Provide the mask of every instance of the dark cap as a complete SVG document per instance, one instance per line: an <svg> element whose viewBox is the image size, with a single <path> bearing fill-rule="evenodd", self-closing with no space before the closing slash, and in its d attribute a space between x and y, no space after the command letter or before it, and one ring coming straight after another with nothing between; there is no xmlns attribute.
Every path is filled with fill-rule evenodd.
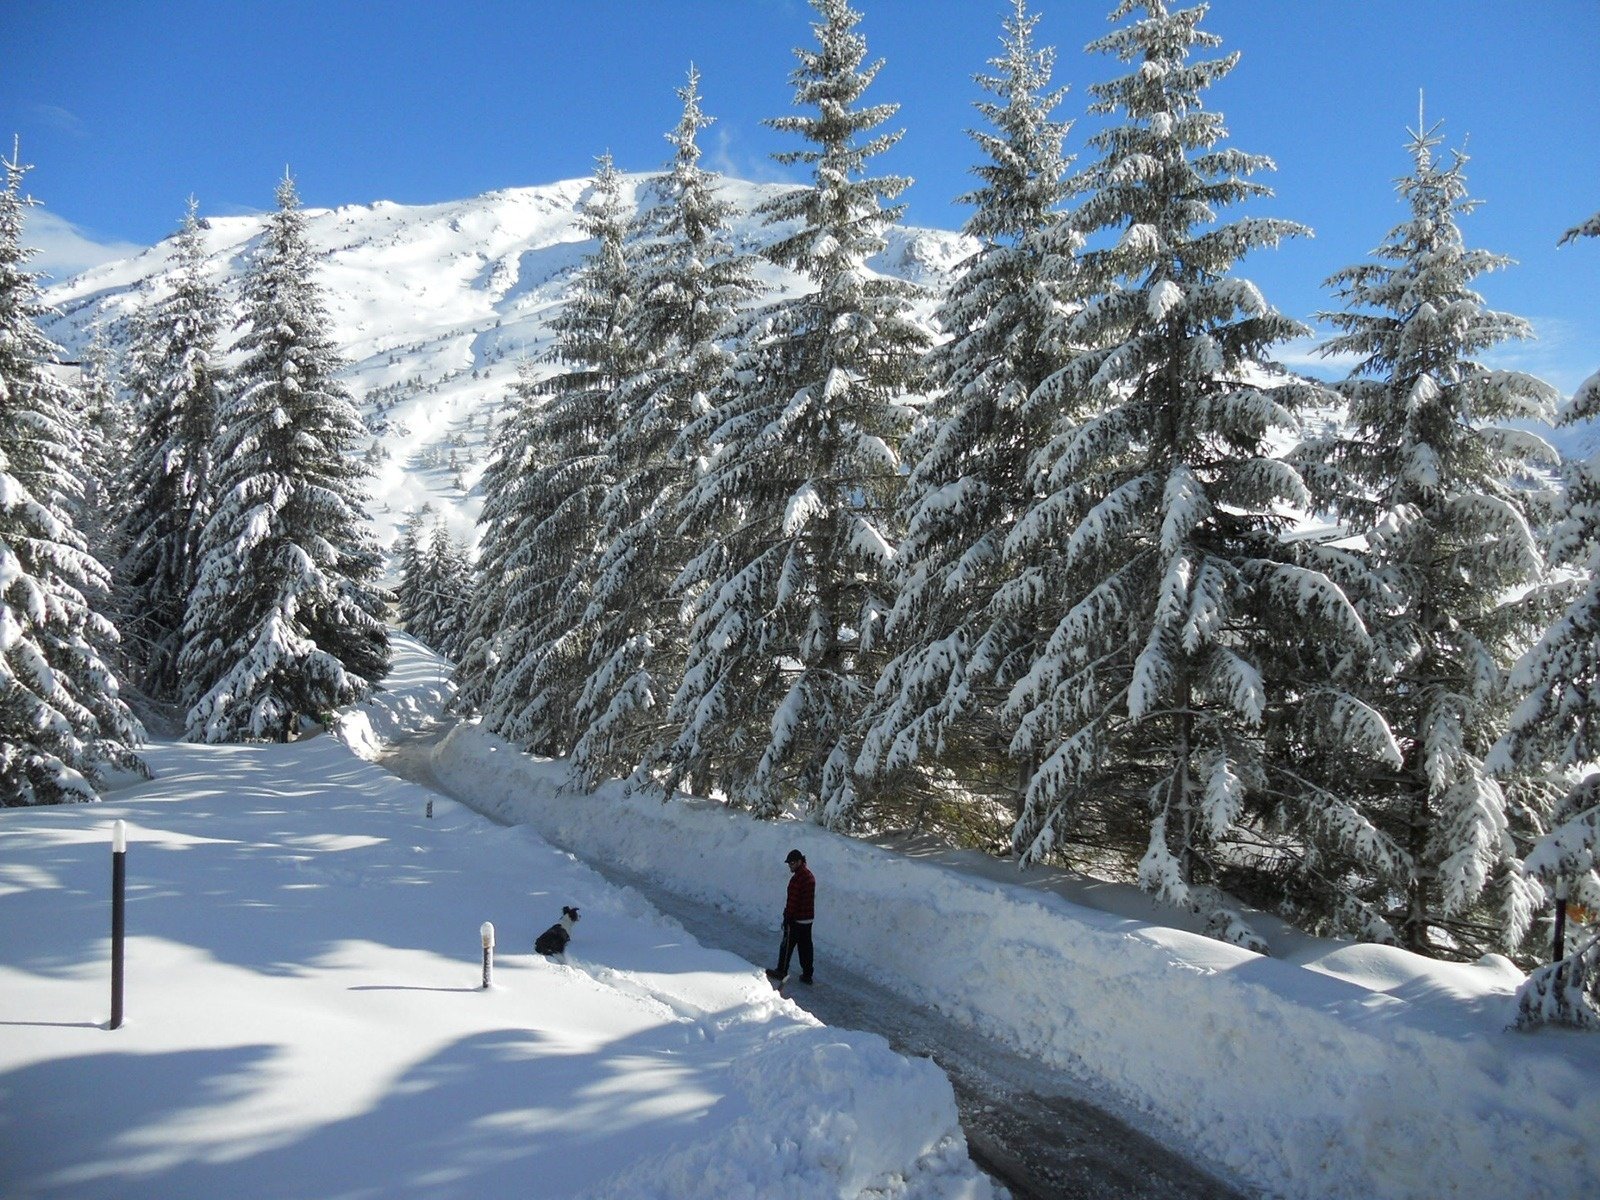
<svg viewBox="0 0 1600 1200"><path fill-rule="evenodd" d="M800 862L805 861L805 856L797 849L791 849L785 859L785 863Z"/></svg>

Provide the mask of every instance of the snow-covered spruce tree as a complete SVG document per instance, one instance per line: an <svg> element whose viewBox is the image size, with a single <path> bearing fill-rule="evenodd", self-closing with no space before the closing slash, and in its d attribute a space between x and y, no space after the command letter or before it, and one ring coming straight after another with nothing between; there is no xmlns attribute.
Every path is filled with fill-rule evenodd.
<svg viewBox="0 0 1600 1200"><path fill-rule="evenodd" d="M21 240L24 210L34 202L20 191L27 169L15 148L0 193L0 806L94 800L106 768L145 769L131 748L143 734L121 698L109 660L118 642L116 630L102 614L110 584L104 567L91 555L73 520L72 507L83 468L67 389L50 371L60 352L40 331L37 320L46 310Z"/></svg>
<svg viewBox="0 0 1600 1200"><path fill-rule="evenodd" d="M699 72L691 68L687 84L677 92L683 106L679 124L666 136L676 151L669 169L654 185L656 204L645 216L636 246L636 301L624 330L638 365L612 398L618 424L604 451L615 481L599 505L598 561L585 620L591 625L590 673L579 698L578 717L584 729L572 755L576 776L588 788L658 758L677 731L667 720L670 700L682 677L687 629L675 583L701 545L680 529L679 505L695 481L697 465L711 449L685 432L708 413L731 379L733 357L725 342L738 312L759 294L753 258L739 254L730 242L735 205L718 195L717 178L700 167L699 132L713 122L700 111Z"/></svg>
<svg viewBox="0 0 1600 1200"><path fill-rule="evenodd" d="M1600 773L1595 764L1600 761L1600 454L1599 450L1583 460L1563 463L1563 500L1550 547L1551 560L1576 573L1575 593L1564 611L1512 671L1511 684L1521 700L1486 765L1498 774L1547 771L1560 783L1562 795L1553 812L1551 827L1524 858L1524 871L1590 909L1600 909ZM1520 1024L1549 1021L1600 1028L1600 948L1577 941L1564 964L1541 981L1531 980L1520 995ZM1585 379L1560 414L1560 422L1568 425L1600 418L1600 374ZM1565 234L1562 243L1580 236L1600 236L1599 216ZM1578 960L1587 952L1592 961L1586 965Z"/></svg>
<svg viewBox="0 0 1600 1200"><path fill-rule="evenodd" d="M1527 517L1532 469L1555 461L1546 442L1507 423L1552 416L1555 391L1528 374L1488 368L1478 356L1509 339L1529 336L1526 321L1488 309L1472 287L1478 276L1507 265L1506 258L1466 247L1457 220L1472 210L1459 153L1446 164L1435 153L1440 139L1419 121L1409 144L1414 169L1397 183L1409 214L1366 263L1339 272L1329 281L1345 310L1324 317L1340 330L1322 349L1360 360L1340 389L1348 405L1347 434L1311 449L1332 481L1336 510L1365 540L1383 593L1366 611L1379 679L1373 697L1397 739L1403 758L1397 769L1344 772L1342 788L1373 826L1385 853L1354 863L1348 874L1356 897L1383 911L1403 946L1424 953L1474 958L1492 945L1514 946L1527 927L1541 890L1517 869L1516 835L1538 832L1537 789L1517 803L1485 769L1484 758L1507 727L1506 672L1537 636L1547 611L1538 603L1543 561Z"/></svg>
<svg viewBox="0 0 1600 1200"><path fill-rule="evenodd" d="M234 388L219 414L220 433L214 453L215 507L200 536L200 571L188 605L179 667L190 739L198 741L289 740L305 717L320 719L361 697L388 672L389 646L383 622L384 596L376 585L382 557L367 528L362 489L364 469L355 450L362 431L351 398L336 376L342 364L332 344L296 188L287 173L277 190L278 210L271 218L244 280L243 359Z"/></svg>
<svg viewBox="0 0 1600 1200"><path fill-rule="evenodd" d="M430 543L430 578L433 584L432 593L440 599L431 623L431 645L436 645L442 655L452 660L458 659L464 649L467 603L472 591L475 573L470 544L465 538L454 538L441 523Z"/></svg>
<svg viewBox="0 0 1600 1200"><path fill-rule="evenodd" d="M436 521L429 528L414 531L415 546L404 567L396 590L401 628L447 659L453 659L460 653L466 602L471 586L471 567L465 548L455 543L444 523Z"/></svg>
<svg viewBox="0 0 1600 1200"><path fill-rule="evenodd" d="M1388 745L1380 720L1329 680L1308 694L1291 651L1308 640L1349 649L1365 645L1362 623L1315 546L1286 543L1282 533L1311 500L1301 476L1279 456L1317 390L1272 368L1264 357L1276 342L1304 332L1234 271L1241 254L1304 232L1298 224L1257 217L1220 220L1228 205L1271 194L1251 177L1272 162L1223 146L1223 118L1203 107L1203 93L1236 66L1237 56L1196 58L1220 40L1197 26L1206 10L1124 0L1111 19L1136 18L1089 47L1135 65L1130 74L1092 87L1094 113L1122 115L1089 142L1102 155L1073 182L1084 198L1071 218L1087 240L1078 260L1085 302L1054 337L1077 350L1052 386L1061 416L1030 468L1039 495L1008 536L1007 555L1018 564L999 592L1002 602L1051 632L1008 698L1005 716L1015 723L1012 756L1034 765L1013 843L1026 860L1096 841L1143 849L1138 880L1160 896L1210 913L1217 934L1251 945L1256 939L1206 887L1220 882L1242 829L1262 826L1274 810L1314 811L1325 801L1269 750L1269 731L1287 706L1337 717L1311 726L1315 736L1345 746L1365 727L1373 750Z"/></svg>
<svg viewBox="0 0 1600 1200"><path fill-rule="evenodd" d="M219 344L224 317L222 300L207 271L202 224L192 197L169 260L175 267L172 294L147 304L135 320L128 381L139 425L121 482L126 506L119 527L120 556L115 574L136 681L150 699L166 703L179 699L178 658L183 646L185 612L198 578L201 533L213 509L211 457L227 379Z"/></svg>
<svg viewBox="0 0 1600 1200"><path fill-rule="evenodd" d="M767 202L760 210L770 224L790 226L765 252L767 257L808 277L815 290L774 304L749 331L732 391L692 434L718 449L684 507L686 527L709 542L682 577L695 602L686 673L671 710L681 729L668 755L667 788L687 779L698 789L711 786L764 815L801 805L826 822L844 821L856 807L854 727L882 665L879 633L892 599L886 585L901 441L927 335L910 317L910 286L869 275L865 261L885 246L885 230L902 210L883 207L909 184L902 177L866 175L867 163L898 140L898 133L873 133L898 110L894 104L860 105L882 62L864 66L867 45L856 29L860 17L841 0L812 0L823 20L813 25L819 47L797 51L796 105L811 112L772 119L772 127L803 136L811 145L777 158L810 165L813 183Z"/></svg>
<svg viewBox="0 0 1600 1200"><path fill-rule="evenodd" d="M906 445L907 458L915 458L901 500L906 532L896 552L897 597L886 626L894 656L879 680L857 769L890 782L874 796L917 805L915 820L967 825L975 835L995 820L965 804L939 818L940 794L1000 796L997 815L1007 826L1020 810L1016 769L1007 766L1010 733L998 718L1005 692L1039 649L1036 627L995 602L1006 538L1035 495L1027 462L1051 435L1052 419L1066 401L1058 387L1067 356L1055 333L1075 308L1071 291L1075 238L1061 208L1068 196L1062 143L1070 123L1050 117L1065 91L1049 87L1055 52L1033 47L1034 16L1017 0L992 74L975 78L996 99L977 102L990 128L970 133L988 159L973 169L982 186L960 199L975 208L964 229L982 243L939 309L938 322L950 337L932 350L927 363L933 410ZM953 777L959 792L936 785Z"/></svg>
<svg viewBox="0 0 1600 1200"><path fill-rule="evenodd" d="M479 517L478 565L464 611L461 649L454 676L457 689L450 706L460 713L482 713L506 663L506 651L514 632L506 620L508 577L505 560L517 549L515 515L523 509L522 501L544 449L535 438L538 426L532 367L525 364L516 391L517 401L512 412L493 434L492 451L481 481L485 502Z"/></svg>
<svg viewBox="0 0 1600 1200"><path fill-rule="evenodd" d="M432 504L427 502L419 509L409 511L389 552L391 570L400 583L394 588L394 605L393 620L404 632L413 633L421 603L421 596L411 584L419 577L421 569L421 554L429 531L437 521Z"/></svg>
<svg viewBox="0 0 1600 1200"><path fill-rule="evenodd" d="M104 323L95 322L83 357L74 411L78 416L84 463L81 497L76 506L76 522L91 552L103 563L114 563L118 556L119 528L126 504L122 479L135 444L132 410L118 387L115 357ZM125 618L117 623L126 636Z"/></svg>
<svg viewBox="0 0 1600 1200"><path fill-rule="evenodd" d="M507 426L520 440L500 446L500 454L521 471L497 470L492 481L515 492L515 506L495 511L506 539L500 584L499 671L483 705L486 723L497 733L529 749L553 755L569 754L581 734L576 707L587 676L593 627L585 618L601 552L599 505L616 482L616 470L606 451L617 425L612 393L633 372L636 355L626 329L635 303L635 280L628 250L629 220L620 177L608 154L600 159L592 193L583 206L579 227L597 243L573 279L566 304L555 321L554 374L541 380L529 374L519 384L519 403L526 412Z"/></svg>

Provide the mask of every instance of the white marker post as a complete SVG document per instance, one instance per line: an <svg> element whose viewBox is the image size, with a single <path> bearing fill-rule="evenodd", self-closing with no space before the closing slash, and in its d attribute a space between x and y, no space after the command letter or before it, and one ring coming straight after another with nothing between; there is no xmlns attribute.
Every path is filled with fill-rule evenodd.
<svg viewBox="0 0 1600 1200"><path fill-rule="evenodd" d="M110 1030L119 1029L123 1018L126 866L126 824L120 818L113 823L112 922L111 1005Z"/></svg>
<svg viewBox="0 0 1600 1200"><path fill-rule="evenodd" d="M484 922L480 929L482 944L482 952L483 966L482 985L483 989L491 988L492 976L492 964L494 943L494 929L492 923Z"/></svg>

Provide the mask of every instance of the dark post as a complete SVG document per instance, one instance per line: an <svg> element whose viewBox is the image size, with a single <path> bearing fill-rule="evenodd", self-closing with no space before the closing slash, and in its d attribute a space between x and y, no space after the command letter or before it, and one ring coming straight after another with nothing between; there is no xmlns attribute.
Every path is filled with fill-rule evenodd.
<svg viewBox="0 0 1600 1200"><path fill-rule="evenodd" d="M426 817L430 819L433 817L433 800L430 795L426 803Z"/></svg>
<svg viewBox="0 0 1600 1200"><path fill-rule="evenodd" d="M490 988L492 977L492 963L494 943L494 929L492 923L484 922L480 928L483 962L482 987L486 989Z"/></svg>
<svg viewBox="0 0 1600 1200"><path fill-rule="evenodd" d="M1564 958L1564 939L1567 904L1568 882L1564 877L1556 884L1556 902L1553 947L1553 960L1558 962Z"/></svg>
<svg viewBox="0 0 1600 1200"><path fill-rule="evenodd" d="M112 926L112 953L111 976L112 987L110 1029L119 1029L123 1019L126 862L126 828L124 820L116 820L113 827Z"/></svg>

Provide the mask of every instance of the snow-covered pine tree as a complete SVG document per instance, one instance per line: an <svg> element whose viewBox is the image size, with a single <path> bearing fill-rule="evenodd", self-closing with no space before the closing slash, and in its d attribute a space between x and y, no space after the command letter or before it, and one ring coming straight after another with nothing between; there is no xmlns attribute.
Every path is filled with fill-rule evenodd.
<svg viewBox="0 0 1600 1200"><path fill-rule="evenodd" d="M107 767L144 771L133 749L143 731L118 695L119 684L108 662L119 640L114 626L102 615L110 584L104 567L91 555L72 518L75 488L83 470L67 389L51 371L61 352L39 331L38 320L45 311L36 274L26 269L32 252L22 245L24 211L34 202L21 191L27 168L15 146L11 160L0 160L6 183L0 194L0 806L94 800Z"/></svg>
<svg viewBox="0 0 1600 1200"><path fill-rule="evenodd" d="M733 389L693 434L718 449L684 507L687 525L709 543L682 577L695 603L686 674L672 705L681 730L669 752L668 790L686 778L767 815L799 804L826 822L844 820L856 806L854 727L881 667L880 627L893 599L887 586L895 497L900 481L898 449L928 334L911 318L909 285L869 275L865 261L885 246L885 231L902 210L887 206L910 182L901 177L866 175L867 162L896 143L900 134L874 132L898 110L894 104L860 104L882 64L864 65L867 45L845 0L815 0L817 49L797 51L796 106L809 112L772 119L772 127L801 135L811 146L777 158L810 165L813 182L765 203L760 210L771 225L789 225L765 255L807 277L816 290L772 305L749 332Z"/></svg>
<svg viewBox="0 0 1600 1200"><path fill-rule="evenodd" d="M1600 730L1600 450L1585 459L1563 463L1564 492L1549 551L1552 561L1577 572L1569 605L1513 670L1510 683L1521 700L1486 765L1497 774L1550 772L1562 788L1549 828L1523 860L1524 871L1555 890L1565 884L1570 900L1600 911ZM1586 977L1592 1004L1583 1007L1584 979L1576 962L1569 964L1559 987L1553 973L1536 1014L1526 1002L1523 1016L1600 1026L1600 971L1590 967ZM1600 417L1600 375L1599 371L1582 383L1558 416L1567 426ZM1568 232L1562 243L1580 236L1600 236L1599 217Z"/></svg>
<svg viewBox="0 0 1600 1200"><path fill-rule="evenodd" d="M103 563L114 563L118 556L118 531L125 506L125 492L121 481L135 443L132 408L123 398L117 382L115 356L104 324L97 321L92 328L90 340L83 354L75 410L79 415L84 464L83 493L75 512L76 522L91 552ZM124 618L117 623L125 636L128 630Z"/></svg>
<svg viewBox="0 0 1600 1200"><path fill-rule="evenodd" d="M1092 86L1092 113L1122 115L1089 141L1101 156L1073 182L1083 199L1071 219L1087 240L1078 258L1085 302L1054 337L1076 352L1053 385L1060 398L1053 436L1030 465L1038 497L1012 530L1006 550L1019 565L999 591L1000 600L1051 633L1008 698L1006 716L1015 723L1012 756L1035 764L1013 840L1024 859L1037 859L1075 841L1143 845L1140 884L1171 901L1209 911L1218 935L1252 945L1255 937L1206 887L1222 881L1226 845L1267 808L1319 804L1268 750L1269 725L1293 698L1285 649L1309 640L1350 648L1366 640L1358 615L1311 545L1291 545L1281 535L1310 500L1306 485L1278 453L1300 429L1296 412L1318 393L1265 361L1273 344L1304 332L1234 271L1242 254L1305 232L1283 219L1219 217L1228 206L1271 193L1251 178L1272 162L1225 146L1223 116L1204 107L1204 92L1234 68L1238 56L1198 58L1221 40L1198 27L1205 10L1123 0L1111 20L1135 18L1089 47L1135 66L1126 76ZM1350 715L1349 698L1334 692L1325 705Z"/></svg>
<svg viewBox="0 0 1600 1200"><path fill-rule="evenodd" d="M128 382L139 428L121 480L125 507L119 530L120 558L114 571L136 680L147 696L159 702L175 702L181 693L177 662L183 646L185 613L199 574L201 532L213 509L212 452L227 379L220 344L224 314L222 300L207 271L203 227L192 197L171 254L175 282L170 296L147 302L135 321Z"/></svg>
<svg viewBox="0 0 1600 1200"><path fill-rule="evenodd" d="M583 204L579 225L597 243L573 278L567 302L553 324L556 336L550 356L558 369L545 380L528 373L518 386L522 411L507 428L516 441L503 442L499 453L521 470L499 469L490 479L515 493L515 507L496 505L496 517L505 523L499 596L485 598L499 606L502 624L497 640L500 667L483 704L486 724L507 739L544 754L569 754L581 733L576 707L586 679L593 628L585 619L600 553L600 504L617 479L607 449L617 424L612 393L633 372L636 356L626 330L635 301L635 281L628 246L630 223L621 177L608 154L600 159L593 189Z"/></svg>
<svg viewBox="0 0 1600 1200"><path fill-rule="evenodd" d="M1490 310L1472 286L1480 275L1507 265L1505 257L1466 247L1457 219L1472 211L1460 153L1441 161L1437 129L1423 126L1420 116L1408 147L1414 167L1397 185L1409 214L1366 263L1339 272L1328 282L1346 307L1324 317L1342 331L1323 346L1325 353L1355 355L1359 363L1339 389L1348 403L1347 434L1310 449L1324 463L1336 509L1365 540L1383 593L1366 611L1380 680L1372 698L1397 738L1403 762L1379 773L1346 768L1342 790L1356 802L1385 850L1350 873L1359 897L1386 911L1402 946L1424 953L1476 957L1491 945L1513 946L1527 927L1541 890L1518 870L1515 834L1536 832L1537 807L1509 800L1504 785L1486 773L1484 758L1507 727L1506 672L1537 636L1545 617L1535 589L1544 565L1527 516L1533 470L1556 460L1547 442L1509 423L1550 418L1557 394L1547 384L1520 372L1492 369L1479 360L1484 351L1531 332L1522 319Z"/></svg>
<svg viewBox="0 0 1600 1200"><path fill-rule="evenodd" d="M682 678L686 631L676 580L701 546L680 529L679 505L695 482L697 466L711 448L685 434L724 393L734 362L726 343L734 317L759 294L753 259L731 245L730 225L737 208L718 194L717 178L700 167L699 132L713 122L700 109L699 72L691 68L686 86L676 92L683 104L680 121L667 137L675 151L670 167L654 184L656 203L643 220L635 251L637 300L624 331L639 365L618 387L613 401L619 424L605 451L616 481L599 505L598 559L586 620L591 625L590 673L579 698L578 717L584 728L573 754L574 771L587 788L656 760L677 731L667 720L669 702Z"/></svg>
<svg viewBox="0 0 1600 1200"><path fill-rule="evenodd" d="M1076 237L1064 222L1068 161L1061 148L1070 123L1051 118L1066 89L1051 90L1054 50L1034 48L1033 32L1039 18L1016 0L992 74L975 76L980 87L995 98L976 103L990 127L969 133L988 158L973 169L982 185L959 201L975 208L964 230L982 243L939 308L938 323L949 336L928 355L933 412L907 443L907 458L915 458L901 500L906 532L896 552L897 597L886 627L895 655L878 681L858 770L893 782L875 790L876 802L917 803L917 823L930 819L942 796L995 794L1014 817L1020 809L1016 768L1007 768L1009 732L998 719L1000 706L1018 671L1039 649L1036 627L994 603L1006 538L1035 495L1027 462L1047 439L1064 398L1057 385L1068 354L1055 333L1073 311L1072 276ZM985 821L966 803L947 819L977 827ZM955 775L960 790L926 786L938 772Z"/></svg>
<svg viewBox="0 0 1600 1200"><path fill-rule="evenodd" d="M455 543L444 523L435 520L429 528L413 531L414 547L405 562L396 592L401 614L399 621L401 628L447 659L454 659L460 653L466 602L471 586L471 569L465 548Z"/></svg>
<svg viewBox="0 0 1600 1200"><path fill-rule="evenodd" d="M535 379L532 366L523 364L511 414L493 433L491 454L480 483L485 502L479 517L478 568L465 606L460 653L453 679L457 689L451 703L456 712L482 714L507 661L506 655L514 632L506 618L508 579L507 558L518 550L516 514L525 509L524 499L545 449L537 439L539 405L535 397Z"/></svg>
<svg viewBox="0 0 1600 1200"><path fill-rule="evenodd" d="M389 552L391 570L398 583L394 590L394 621L404 632L413 633L422 602L420 594L413 585L420 576L422 551L429 531L437 521L432 503L425 503L421 508L409 511Z"/></svg>
<svg viewBox="0 0 1600 1200"><path fill-rule="evenodd" d="M243 361L233 391L219 415L220 433L214 454L215 508L201 534L199 574L188 604L179 669L192 741L289 740L305 717L325 719L337 708L360 698L388 672L389 648L383 617L385 598L376 585L382 557L367 527L362 486L365 470L355 450L362 431L352 400L337 375L342 364L332 344L295 184L287 173L277 189L277 208L244 279Z"/></svg>
<svg viewBox="0 0 1600 1200"><path fill-rule="evenodd" d="M464 647L468 597L472 594L475 573L469 541L452 537L441 523L430 543L430 567L433 593L439 597L439 607L434 617L431 636L440 653L452 661L459 659Z"/></svg>

